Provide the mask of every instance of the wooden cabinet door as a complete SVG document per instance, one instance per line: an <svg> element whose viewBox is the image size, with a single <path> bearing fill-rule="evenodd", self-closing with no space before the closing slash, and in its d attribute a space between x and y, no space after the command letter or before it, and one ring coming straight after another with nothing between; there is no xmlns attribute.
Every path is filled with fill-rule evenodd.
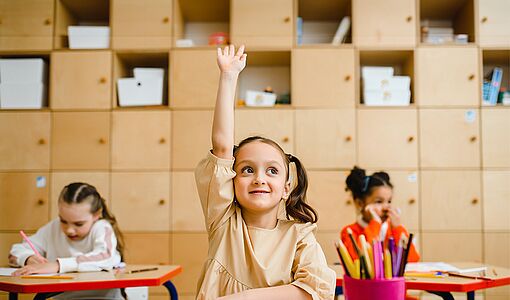
<svg viewBox="0 0 510 300"><path fill-rule="evenodd" d="M213 111L172 111L172 125L171 166L172 170L194 170L198 163L207 156L209 150L212 149L211 142L211 135L213 115Z"/></svg>
<svg viewBox="0 0 510 300"><path fill-rule="evenodd" d="M481 113L482 113L481 119L482 141L483 165L486 168L490 168L494 167L499 168L503 167L508 168L510 167L510 135L508 130L510 127L510 109L503 109L499 108L495 109L489 109L483 108Z"/></svg>
<svg viewBox="0 0 510 300"><path fill-rule="evenodd" d="M463 171L441 170L435 171L421 171L421 194L422 230L482 230L482 223L481 176L480 171L463 170Z"/></svg>
<svg viewBox="0 0 510 300"><path fill-rule="evenodd" d="M51 175L50 204L50 218L52 219L58 217L58 202L59 196L64 187L74 182L80 182L87 183L95 187L104 200L105 199L109 208L111 204L110 199L110 174L107 172L53 172Z"/></svg>
<svg viewBox="0 0 510 300"><path fill-rule="evenodd" d="M112 170L169 170L170 166L170 111L116 111L112 113Z"/></svg>
<svg viewBox="0 0 510 300"><path fill-rule="evenodd" d="M416 68L418 72L416 76L416 101L419 106L477 106L480 104L479 73L479 52L478 48L473 46L461 47L421 47L416 50Z"/></svg>
<svg viewBox="0 0 510 300"><path fill-rule="evenodd" d="M117 49L162 49L171 47L172 27L172 0L154 0L150 1L134 0L113 0L111 3L111 17L112 39L112 48Z"/></svg>
<svg viewBox="0 0 510 300"><path fill-rule="evenodd" d="M110 166L110 112L54 112L53 117L51 162L53 170L109 170Z"/></svg>
<svg viewBox="0 0 510 300"><path fill-rule="evenodd" d="M484 255L485 256L484 263L500 267L510 268L510 232L485 232L484 235L485 236L484 241L485 250Z"/></svg>
<svg viewBox="0 0 510 300"><path fill-rule="evenodd" d="M388 0L384 1L372 0L357 0L352 2L353 6L352 29L353 27L353 43L358 46L369 46L414 47L416 44L417 33L416 32L417 27L416 10L416 1L412 0Z"/></svg>
<svg viewBox="0 0 510 300"><path fill-rule="evenodd" d="M171 234L167 233L124 233L125 245L125 261L130 264L170 264L171 258L170 246L171 244Z"/></svg>
<svg viewBox="0 0 510 300"><path fill-rule="evenodd" d="M355 89L354 62L355 60L354 49L312 49L301 48L292 50L291 69L292 74L291 78L292 82L291 86L292 90L292 105L295 107L321 107L344 108L354 108L355 104Z"/></svg>
<svg viewBox="0 0 510 300"><path fill-rule="evenodd" d="M50 114L46 112L10 113L3 112L0 116L0 152L0 157L5 158L0 160L0 170L48 170L50 163L50 129L51 125L50 118Z"/></svg>
<svg viewBox="0 0 510 300"><path fill-rule="evenodd" d="M171 189L171 193L172 205L171 209L172 213L172 231L204 231L206 230L204 222L203 213L195 181L194 172L190 171L177 171L171 173L172 180Z"/></svg>
<svg viewBox="0 0 510 300"><path fill-rule="evenodd" d="M497 230L510 232L510 184L510 170L496 170L492 171L485 170L483 174L484 216L484 230Z"/></svg>
<svg viewBox="0 0 510 300"><path fill-rule="evenodd" d="M302 161L306 168L352 168L356 161L356 155L355 118L355 114L354 110L346 109L344 110L296 110L295 132L296 134L296 156Z"/></svg>
<svg viewBox="0 0 510 300"><path fill-rule="evenodd" d="M0 230L36 230L49 221L49 173L0 173L0 203L0 210L2 213L0 220Z"/></svg>
<svg viewBox="0 0 510 300"><path fill-rule="evenodd" d="M0 0L0 50L52 50L53 34L54 4L54 0L19 0L15 1L7 0Z"/></svg>
<svg viewBox="0 0 510 300"><path fill-rule="evenodd" d="M261 48L291 49L293 44L294 21L293 0L280 0L276 1L270 0L231 0L231 27L230 31L232 44L237 45L245 44L248 49Z"/></svg>
<svg viewBox="0 0 510 300"><path fill-rule="evenodd" d="M349 192L345 191L345 180L348 174L347 172L331 171L307 171L309 186L307 197L307 201L317 212L319 216L318 227L323 231L335 231L339 235L342 228L347 225L355 222L356 218L356 214L355 207Z"/></svg>
<svg viewBox="0 0 510 300"><path fill-rule="evenodd" d="M278 143L286 153L294 153L294 136L293 132L294 124L293 111L285 109L239 109L235 111L235 143L237 144L244 139L250 136L261 136L269 138Z"/></svg>
<svg viewBox="0 0 510 300"><path fill-rule="evenodd" d="M454 167L471 167L476 168L480 167L479 117L479 110L473 109L466 110L460 109L438 110L440 109L423 109L419 111L420 119L420 152L421 166L426 168L431 167L445 168Z"/></svg>
<svg viewBox="0 0 510 300"><path fill-rule="evenodd" d="M121 229L125 231L170 231L170 176L169 172L115 172L111 174L111 207L113 212L117 218Z"/></svg>
<svg viewBox="0 0 510 300"><path fill-rule="evenodd" d="M455 262L475 262L482 263L482 234L475 232L422 232L422 254L420 261L432 261Z"/></svg>
<svg viewBox="0 0 510 300"><path fill-rule="evenodd" d="M187 270L172 280L180 294L192 294L193 299L195 295L197 286L196 281L200 276L204 263L207 259L208 243L207 233L197 232L192 233L176 233L172 234L172 242L171 246L172 260L172 264L176 264L180 265Z"/></svg>
<svg viewBox="0 0 510 300"><path fill-rule="evenodd" d="M359 165L365 168L379 168L383 169L392 168L418 168L418 162L417 120L417 113L415 109L359 109L357 121L359 148L358 159Z"/></svg>
<svg viewBox="0 0 510 300"><path fill-rule="evenodd" d="M63 51L61 52L52 52L51 56L50 77L50 107L53 109L107 109L111 108L111 81L112 59L110 51Z"/></svg>
<svg viewBox="0 0 510 300"><path fill-rule="evenodd" d="M510 1L506 0L478 0L478 21L479 37L478 41L479 45L484 47L493 46L508 47L510 44L510 19L507 14L510 10Z"/></svg>
<svg viewBox="0 0 510 300"><path fill-rule="evenodd" d="M194 49L190 50L184 49L171 50L170 68L171 72L170 92L170 106L174 108L213 108L215 104L219 78L219 71L216 62L216 51L212 50Z"/></svg>

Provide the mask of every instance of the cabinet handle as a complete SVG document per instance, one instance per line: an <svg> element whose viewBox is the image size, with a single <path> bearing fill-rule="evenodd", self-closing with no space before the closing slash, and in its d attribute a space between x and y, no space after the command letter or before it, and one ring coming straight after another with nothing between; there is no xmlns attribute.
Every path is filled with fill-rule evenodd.
<svg viewBox="0 0 510 300"><path fill-rule="evenodd" d="M347 205L351 205L352 204L352 200L348 199L350 200L346 200L345 204Z"/></svg>
<svg viewBox="0 0 510 300"><path fill-rule="evenodd" d="M474 74L470 74L468 78L470 81L474 80L475 76Z"/></svg>
<svg viewBox="0 0 510 300"><path fill-rule="evenodd" d="M164 199L160 199L159 201L159 205L164 205L166 201Z"/></svg>
<svg viewBox="0 0 510 300"><path fill-rule="evenodd" d="M103 84L107 82L106 78L105 77L101 77L99 80L99 83Z"/></svg>
<svg viewBox="0 0 510 300"><path fill-rule="evenodd" d="M409 136L407 140L409 142L407 143L412 143L414 141L414 137L413 136Z"/></svg>
<svg viewBox="0 0 510 300"><path fill-rule="evenodd" d="M291 19L290 17L285 17L284 20L285 23L289 23Z"/></svg>
<svg viewBox="0 0 510 300"><path fill-rule="evenodd" d="M160 138L159 143L160 144L165 144L166 143L166 139L164 138Z"/></svg>
<svg viewBox="0 0 510 300"><path fill-rule="evenodd" d="M407 22L411 22L413 18L411 17L413 16L408 16L406 19Z"/></svg>
<svg viewBox="0 0 510 300"><path fill-rule="evenodd" d="M408 200L408 203L411 205L415 203L417 201L413 198L412 198Z"/></svg>
<svg viewBox="0 0 510 300"><path fill-rule="evenodd" d="M350 75L346 75L344 79L346 81L350 81L351 77Z"/></svg>
<svg viewBox="0 0 510 300"><path fill-rule="evenodd" d="M289 140L289 137L284 137L283 136L282 141L285 143L289 142L290 138Z"/></svg>
<svg viewBox="0 0 510 300"><path fill-rule="evenodd" d="M471 138L470 136L470 142L474 143L475 142L477 141L477 137L476 136L472 136Z"/></svg>
<svg viewBox="0 0 510 300"><path fill-rule="evenodd" d="M99 138L98 142L100 143L98 144L104 144L102 145L106 144L106 139L102 138Z"/></svg>
<svg viewBox="0 0 510 300"><path fill-rule="evenodd" d="M48 18L44 20L44 25L51 25L52 21L51 23L51 19Z"/></svg>
<svg viewBox="0 0 510 300"><path fill-rule="evenodd" d="M482 23L486 23L488 20L489 19L485 16L483 17L482 17L481 21Z"/></svg>
<svg viewBox="0 0 510 300"><path fill-rule="evenodd" d="M46 140L42 138L41 137L38 141L38 144L41 145L45 145L46 144Z"/></svg>
<svg viewBox="0 0 510 300"><path fill-rule="evenodd" d="M352 139L353 138L349 135L345 137L345 141L348 142L350 142Z"/></svg>
<svg viewBox="0 0 510 300"><path fill-rule="evenodd" d="M38 199L37 201L37 205L41 206L45 204L45 200L41 198L42 199Z"/></svg>
<svg viewBox="0 0 510 300"><path fill-rule="evenodd" d="M167 23L169 23L169 17L164 17L162 21L162 22L166 24Z"/></svg>
<svg viewBox="0 0 510 300"><path fill-rule="evenodd" d="M480 201L476 198L473 198L471 201L472 204L474 205L478 203Z"/></svg>

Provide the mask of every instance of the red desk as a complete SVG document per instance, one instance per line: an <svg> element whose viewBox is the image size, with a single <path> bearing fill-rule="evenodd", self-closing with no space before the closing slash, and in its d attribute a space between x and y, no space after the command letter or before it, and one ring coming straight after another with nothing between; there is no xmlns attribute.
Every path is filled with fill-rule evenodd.
<svg viewBox="0 0 510 300"><path fill-rule="evenodd" d="M9 300L16 300L18 297L18 293L38 293L35 299L46 299L48 293L56 293L70 291L105 289L145 286L157 286L164 285L168 290L170 294L170 299L177 300L177 292L170 280L183 271L181 266L159 265L129 265L126 269L103 272L71 273L61 274L73 276L73 279L23 279L19 277L0 277L0 290L9 292ZM156 266L159 270L129 274L124 273L129 270L151 268Z"/></svg>
<svg viewBox="0 0 510 300"><path fill-rule="evenodd" d="M454 277L436 278L406 277L406 289L415 290L420 290L432 292L444 299L454 299L450 292L462 292L467 294L467 299L470 300L475 299L475 291L501 286L510 285L510 269L487 265L487 276L494 280L478 280ZM336 283L337 289L342 287L343 273L341 266L337 265L332 267L337 273L337 279ZM481 264L467 263L452 263L452 265L462 268L467 268L479 266Z"/></svg>

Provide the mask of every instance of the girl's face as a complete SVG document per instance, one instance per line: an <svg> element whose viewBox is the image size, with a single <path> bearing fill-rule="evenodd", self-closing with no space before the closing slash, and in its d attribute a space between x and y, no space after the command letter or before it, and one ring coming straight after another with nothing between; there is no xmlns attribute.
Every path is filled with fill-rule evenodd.
<svg viewBox="0 0 510 300"><path fill-rule="evenodd" d="M389 209L391 208L391 204L393 192L391 187L387 186L380 186L374 188L371 194L365 199L364 204L361 208L362 214L364 220L370 220L372 217L369 210L365 208L368 206L373 207L378 216L380 217L382 222L385 222L388 218L389 214Z"/></svg>
<svg viewBox="0 0 510 300"><path fill-rule="evenodd" d="M63 201L59 201L58 204L60 222L62 230L69 240L76 241L81 240L88 235L92 226L99 218L99 213L91 214L91 204L87 202L69 204Z"/></svg>
<svg viewBox="0 0 510 300"><path fill-rule="evenodd" d="M279 202L282 198L286 198L289 194L290 186L287 182L287 176L286 165L281 153L277 149L270 145L262 142L255 141L242 146L239 150L236 156L234 168L237 175L234 179L234 185L236 198L243 209L255 214L266 213L272 210L276 210Z"/></svg>

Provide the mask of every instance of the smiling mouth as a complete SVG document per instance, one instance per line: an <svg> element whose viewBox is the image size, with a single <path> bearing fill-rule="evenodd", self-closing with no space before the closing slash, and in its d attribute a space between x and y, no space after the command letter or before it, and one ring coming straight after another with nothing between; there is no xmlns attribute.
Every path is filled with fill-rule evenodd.
<svg viewBox="0 0 510 300"><path fill-rule="evenodd" d="M70 239L73 240L78 239L78 236L66 236Z"/></svg>
<svg viewBox="0 0 510 300"><path fill-rule="evenodd" d="M253 191L249 192L249 194L265 194L270 192L267 191Z"/></svg>

